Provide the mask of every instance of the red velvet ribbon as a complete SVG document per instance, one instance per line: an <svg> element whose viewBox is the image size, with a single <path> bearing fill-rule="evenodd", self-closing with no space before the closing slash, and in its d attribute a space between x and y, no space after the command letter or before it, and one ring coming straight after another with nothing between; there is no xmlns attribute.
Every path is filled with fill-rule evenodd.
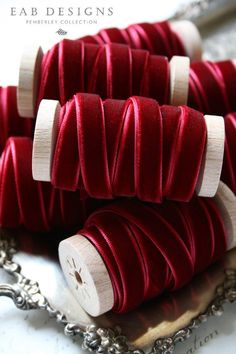
<svg viewBox="0 0 236 354"><path fill-rule="evenodd" d="M76 93L81 92L99 93L102 98L110 98L125 99L135 94L155 98L161 103L169 103L169 66L167 57L150 55L149 51L139 50L132 50L128 46L116 44L105 45L103 46L88 44L78 41L67 40L65 39L53 47L44 55L41 70L41 78L38 99L38 105L43 98L54 99L58 99L62 105Z"/></svg>
<svg viewBox="0 0 236 354"><path fill-rule="evenodd" d="M97 210L86 222L84 227L80 233L84 235L96 246L108 268L113 286L115 298L114 312L126 312L136 307L145 301L167 291L173 291L183 286L192 279L194 275L204 270L213 262L221 258L226 250L226 237L223 221L212 199L206 199L193 196L192 200L188 203L165 202L161 205L155 204L143 204L134 200L121 200ZM9 138L0 160L0 226L9 228L22 226L32 231L47 231L54 228L72 230L76 227L81 227L90 213L98 208L99 203L89 199L81 201L79 192L63 192L52 188L49 183L36 182L32 178L31 171L32 143L30 138ZM27 239L27 251L30 246Z"/></svg>
<svg viewBox="0 0 236 354"><path fill-rule="evenodd" d="M226 238L223 220L212 199L198 198L195 195L189 203L165 202L161 205L155 204L142 204L138 201L122 200L96 211L86 222L84 228L80 233L86 236L97 248L107 266L113 285L115 301L113 310L120 313L128 311L138 306L145 301L167 291L173 291L183 286L192 279L194 275L206 269L208 265L221 258L226 250ZM47 231L54 228L71 230L82 225L89 214L99 206L96 201L88 199L81 201L79 192L64 192L52 188L50 184L33 181L31 173L32 143L30 138L9 138L0 160L0 226L9 228L22 226L32 231Z"/></svg>
<svg viewBox="0 0 236 354"><path fill-rule="evenodd" d="M33 126L32 119L20 118L17 111L16 102L16 87L10 86L5 88L0 88L0 124L1 128L0 141L0 150L4 148L7 138L11 136L32 136ZM236 195L236 173L235 175L236 168L235 153L236 149L235 142L236 132L235 128L236 114L234 113L225 116L226 139L225 146L224 163L222 173L222 179ZM228 80L227 82L228 93L232 92L233 88L233 80ZM219 65L227 68L229 62L220 62ZM72 151L71 156L75 156L73 152L77 150L77 146L71 147ZM167 146L173 141L172 137L170 142L165 141ZM227 98L233 100L233 94ZM119 109L117 112L117 120L120 113ZM111 106L113 101L109 100L110 104ZM106 106L109 104L106 101ZM65 155L65 160L68 158ZM229 67L232 67L231 63ZM229 89L231 86L231 92ZM111 133L111 128L109 132Z"/></svg>
<svg viewBox="0 0 236 354"><path fill-rule="evenodd" d="M33 124L32 119L28 119L19 117L17 110L16 99L16 87L12 86L6 87L0 87L0 154L5 146L6 140L7 142L8 137L13 136L25 136L32 137Z"/></svg>
<svg viewBox="0 0 236 354"><path fill-rule="evenodd" d="M236 111L236 66L235 62L231 60L217 62L216 63L208 61L196 62L191 64L189 87L189 94L188 105L206 114L224 115L231 112Z"/></svg>
<svg viewBox="0 0 236 354"><path fill-rule="evenodd" d="M98 34L91 36L87 36L80 38L80 40L87 43L98 44L106 44L117 43L129 45L132 49L144 49L148 50L152 54L158 54L164 55L170 58L174 55L187 55L183 44L181 40L176 32L172 31L169 21L164 21L157 23L143 23L135 24L131 25L124 29L112 28L104 29L98 32Z"/></svg>
<svg viewBox="0 0 236 354"><path fill-rule="evenodd" d="M169 77L169 65L166 57L151 54L147 51L143 50L132 49L128 46L123 44L110 44L109 38L105 37L109 44L102 45L85 43L77 40L64 40L54 46L44 55L41 70L41 74L37 104L44 98L59 100L62 105L75 94L79 92L97 93L104 99L108 98L125 99L133 95L144 96L156 99L161 104L169 104L169 88L170 84ZM236 110L236 65L231 59L226 61L218 62L203 61L192 63L190 69L188 105L206 114L224 115Z"/></svg>
<svg viewBox="0 0 236 354"><path fill-rule="evenodd" d="M232 113L225 116L225 129L226 137L225 144L224 159L222 173L222 180L230 187L232 191L236 194L236 113Z"/></svg>
<svg viewBox="0 0 236 354"><path fill-rule="evenodd" d="M94 212L87 220L83 229L78 232L87 237L98 250L109 272L113 287L114 295L114 303L113 312L123 313L132 310L147 300L168 291L173 291L182 287L190 281L194 275L204 270L211 264L222 257L226 251L227 243L226 234L223 220L212 199L197 198L195 195L189 203L178 203L167 201L161 205L153 204L143 204L137 201L125 200L117 202Z"/></svg>
<svg viewBox="0 0 236 354"><path fill-rule="evenodd" d="M161 203L163 197L181 201L188 201L193 196L204 152L206 140L206 124L202 114L185 106L180 107L160 106L155 100L142 97L132 97L126 101L108 99L103 102L98 95L84 94L77 94L61 108L58 131L52 167L52 183L56 188L74 191L78 189L84 190L91 197L109 199L119 196L136 197L142 200Z"/></svg>
<svg viewBox="0 0 236 354"><path fill-rule="evenodd" d="M32 139L16 137L17 138L9 138L0 159L0 226L6 228L15 228L23 226L30 231L48 231L53 229L63 231L74 231L82 226L88 215L99 206L104 204L103 201L87 199L82 200L79 191L75 192L60 191L52 187L50 183L38 182L33 180L32 175L31 163L32 157Z"/></svg>

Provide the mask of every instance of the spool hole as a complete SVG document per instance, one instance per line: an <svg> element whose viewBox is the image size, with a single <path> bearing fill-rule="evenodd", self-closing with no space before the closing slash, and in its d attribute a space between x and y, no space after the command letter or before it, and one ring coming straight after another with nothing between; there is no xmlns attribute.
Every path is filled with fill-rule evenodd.
<svg viewBox="0 0 236 354"><path fill-rule="evenodd" d="M74 274L77 282L78 282L81 286L83 282L81 277L78 271L75 271Z"/></svg>

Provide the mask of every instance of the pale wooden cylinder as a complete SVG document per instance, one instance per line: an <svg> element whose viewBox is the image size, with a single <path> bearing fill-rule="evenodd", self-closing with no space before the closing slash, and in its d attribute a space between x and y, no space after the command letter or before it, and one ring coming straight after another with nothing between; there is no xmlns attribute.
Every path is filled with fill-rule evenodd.
<svg viewBox="0 0 236 354"><path fill-rule="evenodd" d="M181 20L183 21L173 21L171 24L172 30L176 32L181 40L185 48L186 52L186 54L191 58L189 59L197 61L201 60L202 56L202 42L201 37L199 31L193 22L185 20Z"/></svg>
<svg viewBox="0 0 236 354"><path fill-rule="evenodd" d="M204 157L202 163L196 187L196 193L200 196L209 197L213 197L216 193L219 183L222 170L223 160L224 154L225 134L225 130L224 121L223 117L206 115L204 117L206 122L207 132L207 140Z"/></svg>
<svg viewBox="0 0 236 354"><path fill-rule="evenodd" d="M99 253L90 241L85 237L81 235L75 235L61 242L59 246L59 255L60 263L68 284L74 295L86 312L93 316L98 316L103 313L107 312L113 307L114 299L113 289L109 274L105 264Z"/></svg>
<svg viewBox="0 0 236 354"><path fill-rule="evenodd" d="M35 110L36 102L38 94L38 88L40 77L41 64L43 56L43 52L41 46L33 45L26 47L22 55L21 60L19 72L19 76L17 92L17 103L18 111L20 116L30 118L34 118L36 113Z"/></svg>
<svg viewBox="0 0 236 354"><path fill-rule="evenodd" d="M58 131L58 120L61 107L59 101L53 100L42 100L40 104L36 122L34 135L33 146L32 163L32 167L33 179L41 181L51 181L51 169L53 158L54 153L54 149Z"/></svg>
<svg viewBox="0 0 236 354"><path fill-rule="evenodd" d="M173 56L169 63L170 67L170 104L176 106L185 105L187 104L189 88L189 79L190 61L188 57L178 56Z"/></svg>

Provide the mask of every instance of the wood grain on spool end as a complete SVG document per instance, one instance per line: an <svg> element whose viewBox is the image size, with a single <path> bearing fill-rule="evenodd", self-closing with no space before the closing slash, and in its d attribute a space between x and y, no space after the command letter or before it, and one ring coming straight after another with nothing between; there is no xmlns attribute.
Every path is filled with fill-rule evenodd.
<svg viewBox="0 0 236 354"><path fill-rule="evenodd" d="M174 55L170 61L170 104L176 106L183 105L187 104L189 87L189 79L190 61L188 57L175 56Z"/></svg>
<svg viewBox="0 0 236 354"><path fill-rule="evenodd" d="M223 117L206 115L204 117L206 122L207 132L207 138L205 151L196 187L196 191L199 196L209 197L213 197L215 195L218 188L222 169L224 153L225 135L225 130L224 121Z"/></svg>
<svg viewBox="0 0 236 354"><path fill-rule="evenodd" d="M20 116L24 117L35 118L35 107L37 98L38 90L40 75L41 65L43 54L42 48L38 46L32 45L30 47L26 47L22 56L20 65L18 85L17 94L17 101L18 111Z"/></svg>
<svg viewBox="0 0 236 354"><path fill-rule="evenodd" d="M81 235L75 235L61 242L59 246L59 257L61 266L68 284L74 295L83 309L91 315L94 316L98 316L112 309L114 302L114 298L113 289L109 274L103 260L97 250L87 238Z"/></svg>
<svg viewBox="0 0 236 354"><path fill-rule="evenodd" d="M228 250L232 249L236 247L236 197L232 191L222 182L220 182L217 192L214 198L214 200L218 207L220 211L223 218L226 229L227 236L228 240Z"/></svg>
<svg viewBox="0 0 236 354"><path fill-rule="evenodd" d="M32 165L33 179L41 181L51 181L51 168L54 151L55 143L57 135L58 129L58 119L61 106L59 102L55 100L42 100L39 107L35 128L33 144Z"/></svg>
<svg viewBox="0 0 236 354"><path fill-rule="evenodd" d="M189 56L191 60L199 61L202 57L202 43L201 36L198 29L197 28L194 23L190 22L192 21L182 20L184 21L174 21L171 23L171 27L173 31L177 33L183 44L187 55Z"/></svg>

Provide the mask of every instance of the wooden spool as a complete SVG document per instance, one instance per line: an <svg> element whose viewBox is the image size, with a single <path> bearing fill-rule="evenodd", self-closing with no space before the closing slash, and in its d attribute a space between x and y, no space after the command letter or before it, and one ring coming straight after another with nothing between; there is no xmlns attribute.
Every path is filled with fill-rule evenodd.
<svg viewBox="0 0 236 354"><path fill-rule="evenodd" d="M41 72L41 65L43 56L43 52L41 46L31 45L25 48L21 57L17 95L17 101L18 111L20 116L34 118L37 112L35 112L35 105L37 98ZM178 34L184 45L187 55L194 60L200 60L202 51L201 38L196 26L191 21L176 21L171 23L172 30Z"/></svg>
<svg viewBox="0 0 236 354"><path fill-rule="evenodd" d="M189 56L191 60L198 61L200 61L202 57L202 43L201 36L198 29L197 28L193 22L185 20L181 20L183 21L174 21L171 23L171 27L173 31L175 31L181 40L184 46L187 56Z"/></svg>
<svg viewBox="0 0 236 354"><path fill-rule="evenodd" d="M75 235L61 242L59 246L59 255L60 263L69 286L71 289L74 295L86 312L93 316L97 316L108 311L113 308L114 300L113 289L109 274L101 256L92 244L86 237L79 235Z"/></svg>
<svg viewBox="0 0 236 354"><path fill-rule="evenodd" d="M58 130L58 120L60 109L60 105L58 101L50 100L42 100L39 109L36 122L34 139L33 144L33 152L32 161L33 179L41 181L51 181L51 168L53 160L54 151ZM224 151L224 144L225 136L224 121L222 117L216 116L210 116L206 115L205 117L207 130L207 139L205 151L205 155L203 159L196 187L196 191L199 196L209 197L213 197L217 190L219 183L222 168Z"/></svg>
<svg viewBox="0 0 236 354"><path fill-rule="evenodd" d="M53 100L42 100L39 107L38 114L38 118L36 121L33 144L32 165L32 171L34 180L47 181L51 181L51 168L53 159L54 149L58 131L58 120L60 112L61 107L59 101Z"/></svg>
<svg viewBox="0 0 236 354"><path fill-rule="evenodd" d="M82 235L76 235L60 242L59 248L59 259L67 282L75 297L86 312L93 316L98 316L112 309L114 302L114 296L111 279L109 273L103 260L98 252L91 242ZM229 188L221 182L214 200L222 215L225 222L226 232L228 238L227 247L228 251L236 246L236 198Z"/></svg>
<svg viewBox="0 0 236 354"><path fill-rule="evenodd" d="M173 56L169 63L170 67L170 104L175 106L186 105L188 100L189 82L190 61L188 57L178 56Z"/></svg>
<svg viewBox="0 0 236 354"><path fill-rule="evenodd" d="M212 197L215 195L218 188L222 169L224 153L225 135L225 130L224 121L223 117L206 115L204 117L206 122L207 132L207 140L204 157L202 163L196 187L196 193L200 196L208 197Z"/></svg>
<svg viewBox="0 0 236 354"><path fill-rule="evenodd" d="M40 79L41 61L42 63L43 53L41 46L32 45L27 47L26 47L22 56L20 65L18 85L17 92L17 105L19 114L21 117L34 118L36 113L35 110L36 102L38 94L38 88Z"/></svg>

